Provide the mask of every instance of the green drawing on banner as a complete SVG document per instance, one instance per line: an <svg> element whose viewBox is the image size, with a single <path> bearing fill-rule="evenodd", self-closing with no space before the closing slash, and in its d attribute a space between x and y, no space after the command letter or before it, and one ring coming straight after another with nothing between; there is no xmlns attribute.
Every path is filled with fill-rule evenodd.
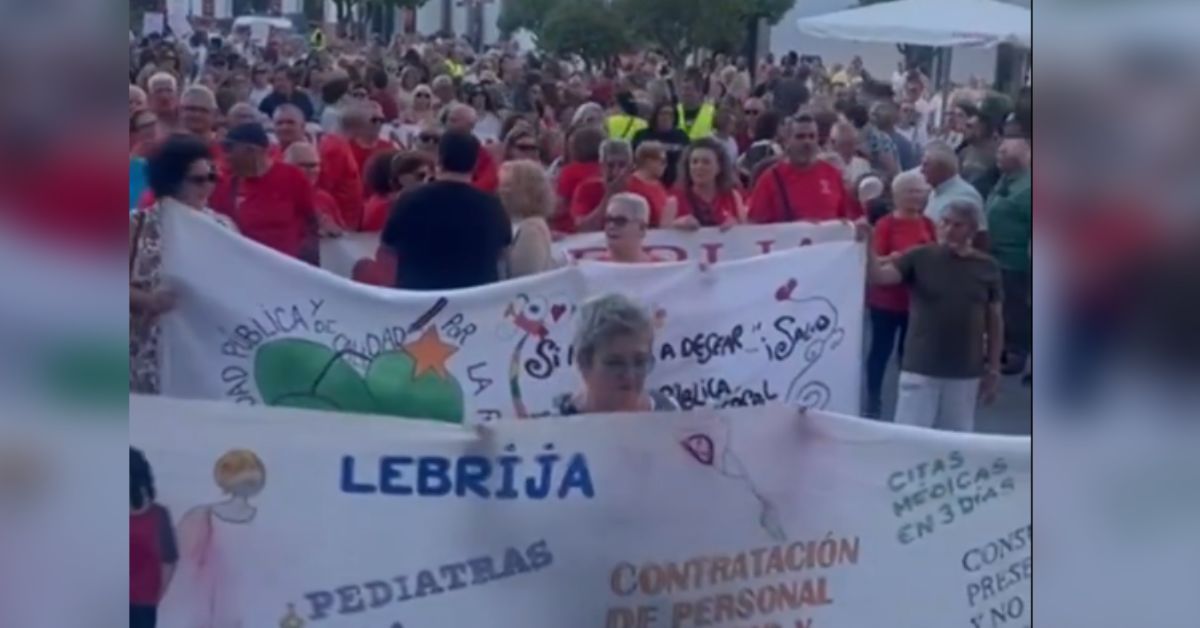
<svg viewBox="0 0 1200 628"><path fill-rule="evenodd" d="M465 413L464 395L460 383L446 368L447 361L458 349L441 341L436 328L430 326L419 339L397 350L381 353L371 358L349 351L337 352L327 346L305 339L281 339L264 344L256 353L254 369L255 382L264 404L271 406L385 415L398 417L431 419L453 423L462 423ZM346 358L353 355L369 363L364 377Z"/></svg>

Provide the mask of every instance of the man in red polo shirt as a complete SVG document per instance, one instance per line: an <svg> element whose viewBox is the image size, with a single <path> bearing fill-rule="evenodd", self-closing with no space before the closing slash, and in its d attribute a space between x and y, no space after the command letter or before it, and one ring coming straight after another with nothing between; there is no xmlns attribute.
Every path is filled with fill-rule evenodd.
<svg viewBox="0 0 1200 628"><path fill-rule="evenodd" d="M495 193L499 184L498 173L498 167L494 159L488 151L484 150L479 153L472 176L472 184L477 188L486 192ZM472 134L477 120L477 115L474 109L468 105L459 103L451 106L447 111L445 125L447 131L451 131Z"/></svg>
<svg viewBox="0 0 1200 628"><path fill-rule="evenodd" d="M340 230L347 228L341 222L340 212L336 202L331 195L317 186L321 169L319 154L315 146L308 142L303 141L292 143L284 153L282 159L285 163L292 165L303 171L314 191L314 202L319 218L324 221L323 228L329 230L335 226Z"/></svg>
<svg viewBox="0 0 1200 628"><path fill-rule="evenodd" d="M365 172L366 165L372 156L380 152L394 149L395 145L391 142L381 138L381 128L385 121L380 104L372 101L350 106L342 115L342 133L348 140L360 172Z"/></svg>
<svg viewBox="0 0 1200 628"><path fill-rule="evenodd" d="M243 235L286 255L312 262L316 260L317 215L312 189L303 172L294 166L269 159L267 153L269 142L266 132L260 124L252 123L234 127L226 134L226 155L231 175L219 181L210 199L210 207L232 218Z"/></svg>
<svg viewBox="0 0 1200 628"><path fill-rule="evenodd" d="M801 221L821 221L858 218L853 208L853 201L847 193L840 171L834 166L819 158L818 126L814 118L806 113L793 118L786 148L786 159L768 168L758 178L751 196L748 214L751 222L761 224L783 223Z"/></svg>

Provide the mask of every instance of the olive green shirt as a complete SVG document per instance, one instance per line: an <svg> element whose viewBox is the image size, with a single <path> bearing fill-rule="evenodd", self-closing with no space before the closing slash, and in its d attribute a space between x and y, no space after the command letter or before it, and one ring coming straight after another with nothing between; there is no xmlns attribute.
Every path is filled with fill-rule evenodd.
<svg viewBox="0 0 1200 628"><path fill-rule="evenodd" d="M1029 170L1016 173L1005 174L999 181L986 201L985 210L992 254L1004 271L1031 272L1030 245L1032 234L1032 179Z"/></svg>
<svg viewBox="0 0 1200 628"><path fill-rule="evenodd" d="M910 292L910 314L902 366L903 371L926 376L949 379L970 379L982 377L984 371L984 348L988 307L1002 300L1000 269L995 260L984 253L975 252L963 257L941 243L913 248L894 262Z"/></svg>

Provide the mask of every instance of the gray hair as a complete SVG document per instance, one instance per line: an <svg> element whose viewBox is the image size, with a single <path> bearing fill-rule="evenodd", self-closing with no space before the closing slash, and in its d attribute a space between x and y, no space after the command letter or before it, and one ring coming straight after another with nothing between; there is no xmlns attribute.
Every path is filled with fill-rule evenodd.
<svg viewBox="0 0 1200 628"><path fill-rule="evenodd" d="M152 92L157 84L169 85L172 91L178 91L178 82L174 75L167 72L158 72L150 76L150 77L147 81L147 89Z"/></svg>
<svg viewBox="0 0 1200 628"><path fill-rule="evenodd" d="M966 221L973 226L973 231L979 231L982 226L983 210L981 206L974 201L965 199L957 199L947 204L943 210L942 215L944 217L953 214Z"/></svg>
<svg viewBox="0 0 1200 628"><path fill-rule="evenodd" d="M891 191L896 194L906 189L928 189L930 186L922 173L918 170L910 170L899 173L891 182Z"/></svg>
<svg viewBox="0 0 1200 628"><path fill-rule="evenodd" d="M924 150L925 156L934 163L940 164L952 169L953 172L957 173L959 169L959 163L957 154L949 144L941 141L935 141L927 144Z"/></svg>
<svg viewBox="0 0 1200 628"><path fill-rule="evenodd" d="M648 224L650 211L648 203L645 198L638 194L630 193L617 193L610 198L605 214L613 214L627 216L637 220L644 224Z"/></svg>
<svg viewBox="0 0 1200 628"><path fill-rule="evenodd" d="M636 302L627 296L615 292L590 299L580 306L574 340L575 352L578 363L582 366L590 367L598 348L621 336L642 335L649 337L652 344L654 335L654 325L648 312Z"/></svg>
<svg viewBox="0 0 1200 628"><path fill-rule="evenodd" d="M590 114L594 114L599 116L603 119L604 113L604 109L596 103L592 102L588 102L581 105L574 113L572 117L571 126L576 126L582 122L584 117Z"/></svg>
<svg viewBox="0 0 1200 628"><path fill-rule="evenodd" d="M630 142L620 139L607 139L600 145L600 160L605 161L611 157L624 157L632 162L633 152Z"/></svg>

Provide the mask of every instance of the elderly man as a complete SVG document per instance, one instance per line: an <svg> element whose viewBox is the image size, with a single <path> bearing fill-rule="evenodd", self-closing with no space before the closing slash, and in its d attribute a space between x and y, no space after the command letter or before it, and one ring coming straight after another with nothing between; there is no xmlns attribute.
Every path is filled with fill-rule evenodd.
<svg viewBox="0 0 1200 628"><path fill-rule="evenodd" d="M819 159L818 130L817 122L811 115L801 114L793 119L786 147L786 158L768 168L758 177L751 196L748 213L750 221L759 224L771 224L801 221L822 221L858 217L857 209L838 169L825 161Z"/></svg>
<svg viewBox="0 0 1200 628"><path fill-rule="evenodd" d="M177 120L178 114L178 81L172 74L165 72L159 72L151 76L147 82L147 87L150 99L149 107L158 117L160 124L167 128L173 127Z"/></svg>
<svg viewBox="0 0 1200 628"><path fill-rule="evenodd" d="M318 182L321 169L320 157L317 148L312 144L306 141L299 141L290 144L283 153L282 157L285 163L295 166L304 173L313 190L315 206L320 218L326 222L323 226L326 230L333 230L334 226L338 230L345 229L346 225L342 224L339 210L336 200L326 191L318 187Z"/></svg>
<svg viewBox="0 0 1200 628"><path fill-rule="evenodd" d="M381 138L381 130L385 120L381 105L373 100L347 106L343 114L341 124L343 134L349 141L350 147L360 171L365 173L365 167L370 158L379 152L396 149L391 141Z"/></svg>
<svg viewBox="0 0 1200 628"><path fill-rule="evenodd" d="M999 381L1003 334L1001 270L994 259L974 248L972 242L978 227L976 207L969 202L955 201L946 206L939 227L939 243L915 248L888 262L879 258L873 247L869 247L868 280L875 285L907 285L910 289L910 319L905 339L895 419L897 423L967 432L973 431L977 399L981 396L985 403L993 402Z"/></svg>
<svg viewBox="0 0 1200 628"><path fill-rule="evenodd" d="M932 189L925 211L926 216L936 223L940 223L948 206L954 203L968 204L976 208L975 223L979 229L975 246L983 251L989 249L986 245L987 229L983 211L983 199L977 190L959 174L959 164L958 157L950 146L941 142L932 142L926 148L920 169Z"/></svg>
<svg viewBox="0 0 1200 628"><path fill-rule="evenodd" d="M145 91L139 87L131 84L129 87L129 111L131 115L137 112L148 108L148 97Z"/></svg>
<svg viewBox="0 0 1200 628"><path fill-rule="evenodd" d="M231 128L226 136L226 157L231 176L220 180L210 199L211 208L232 218L243 235L286 255L313 263L317 261L316 244L317 222L314 199L310 184L302 172L294 166L269 159L267 152L270 141L261 125L254 123Z"/></svg>
<svg viewBox="0 0 1200 628"><path fill-rule="evenodd" d="M1003 373L1009 376L1023 372L1032 342L1030 293L1032 288L1030 246L1032 235L1032 194L1029 144L1023 138L1007 138L999 146L996 163L1003 174L987 199L986 209L992 254L1000 265L1006 296L1004 315L1007 340Z"/></svg>
<svg viewBox="0 0 1200 628"><path fill-rule="evenodd" d="M227 126L231 128L237 126L250 123L259 122L260 111L254 106L246 102L240 102L233 105L229 110L226 115Z"/></svg>
<svg viewBox="0 0 1200 628"><path fill-rule="evenodd" d="M277 107L272 117L275 142L279 156L293 143L309 140L306 131L306 122L303 111L294 105L286 104Z"/></svg>
<svg viewBox="0 0 1200 628"><path fill-rule="evenodd" d="M193 136L210 145L214 142L217 111L217 101L212 91L208 88L201 85L193 85L184 90L179 100L179 120L182 131Z"/></svg>
<svg viewBox="0 0 1200 628"><path fill-rule="evenodd" d="M633 152L630 144L626 141L609 139L604 141L600 147L600 163L602 171L602 177L594 177L584 181L575 188L569 206L570 215L574 218L575 230L582 232L601 230L604 226L608 201L615 195L626 191L632 174Z"/></svg>
<svg viewBox="0 0 1200 628"><path fill-rule="evenodd" d="M478 157L472 176L472 184L481 190L494 193L497 189L499 184L498 167L495 160L488 151L484 150ZM446 110L445 121L446 130L450 132L473 133L477 119L476 111L468 105L457 103L452 105Z"/></svg>
<svg viewBox="0 0 1200 628"><path fill-rule="evenodd" d="M871 173L870 163L858 153L859 141L859 133L851 123L843 121L839 121L832 127L830 135L830 147L832 151L825 156L828 160L838 166L842 173L844 182L848 190L856 190L859 182L863 176Z"/></svg>

